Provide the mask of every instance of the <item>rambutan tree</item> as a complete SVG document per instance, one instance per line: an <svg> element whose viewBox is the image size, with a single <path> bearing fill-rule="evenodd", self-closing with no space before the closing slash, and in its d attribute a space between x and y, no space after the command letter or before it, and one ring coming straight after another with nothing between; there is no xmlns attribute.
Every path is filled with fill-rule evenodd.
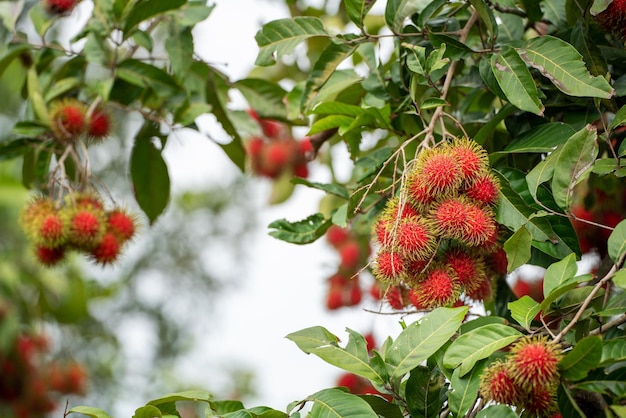
<svg viewBox="0 0 626 418"><path fill-rule="evenodd" d="M624 142L625 6L620 0L498 1L343 0L317 7L286 0L292 17L266 22L257 34L258 53L251 77L234 81L193 54L192 28L210 14L212 8L199 1L94 1L93 13L68 47L49 41L51 27L73 11L76 2L47 0L5 18L5 27L25 19L33 23L34 36L15 31L4 47L0 69L17 77L23 110L0 149L1 158L22 158L24 183L39 192L20 218L42 264L62 263L65 250L79 251L103 265L115 261L134 225L133 217L112 222L119 209L89 168L89 148L105 140L116 114L134 113L142 126L127 136L133 145L128 161L137 205L151 224L165 211L169 200L168 168L161 156L169 135L183 128L197 129L196 118L211 112L232 140L220 146L238 168L273 183L276 202L288 199L295 186L324 191L319 211L304 219L279 219L269 225L269 235L298 246L326 238L342 261L329 281L328 309L362 306L366 280L377 308L362 315L398 314L398 330L378 345L350 328L347 343L322 326L310 327L287 335L304 353L313 354L345 372L338 384L301 398L281 410L265 407L246 408L240 401L219 401L202 391L173 392L136 409L135 417L180 417L178 401L204 402L204 416L336 417L548 417L625 416L625 397L626 248ZM66 413L108 418L102 406L72 406ZM540 285L526 283L518 272L529 265L543 270ZM227 96L236 89L248 103L247 109L232 109ZM323 182L312 177L310 167L329 174ZM348 179L336 175L335 167L350 167Z"/></svg>

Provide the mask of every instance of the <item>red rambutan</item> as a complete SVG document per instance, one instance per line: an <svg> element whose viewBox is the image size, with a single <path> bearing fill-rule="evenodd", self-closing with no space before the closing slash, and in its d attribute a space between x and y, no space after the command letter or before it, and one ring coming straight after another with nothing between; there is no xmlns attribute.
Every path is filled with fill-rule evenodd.
<svg viewBox="0 0 626 418"><path fill-rule="evenodd" d="M96 108L91 114L87 123L87 133L92 140L101 140L107 137L110 133L111 123L110 116L104 109L100 108Z"/></svg>
<svg viewBox="0 0 626 418"><path fill-rule="evenodd" d="M500 361L496 361L484 370L481 376L480 381L479 391L482 397L487 401L493 401L504 404L513 405L518 405L522 400L524 393L522 389L515 382L512 378L506 364Z"/></svg>
<svg viewBox="0 0 626 418"><path fill-rule="evenodd" d="M473 246L482 245L497 235L497 227L492 212L486 208L484 209L469 203L466 207L466 218L465 227L457 231L456 238L468 245Z"/></svg>
<svg viewBox="0 0 626 418"><path fill-rule="evenodd" d="M488 169L488 154L484 148L474 141L468 138L456 138L450 146L450 153L457 162L463 178L469 180L475 179L481 171Z"/></svg>
<svg viewBox="0 0 626 418"><path fill-rule="evenodd" d="M57 247L64 244L66 240L66 225L63 219L57 212L51 213L45 216L40 220L39 227L39 231L37 242L44 246L52 248Z"/></svg>
<svg viewBox="0 0 626 418"><path fill-rule="evenodd" d="M469 221L468 210L468 206L464 199L450 198L443 201L433 209L432 214L438 234L445 238L453 238L460 239L465 233Z"/></svg>
<svg viewBox="0 0 626 418"><path fill-rule="evenodd" d="M462 172L455 156L449 152L448 147L443 146L441 147L428 149L421 151L417 159L416 165L415 169L419 172L425 186L433 193L441 193L454 192L461 185L462 179Z"/></svg>
<svg viewBox="0 0 626 418"><path fill-rule="evenodd" d="M120 243L114 234L110 232L106 232L95 246L90 252L92 259L97 263L104 265L111 264L115 262L120 254L121 247Z"/></svg>
<svg viewBox="0 0 626 418"><path fill-rule="evenodd" d="M246 149L248 154L253 157L256 157L260 155L262 151L265 144L264 140L262 138L258 137L252 137L247 141L246 145Z"/></svg>
<svg viewBox="0 0 626 418"><path fill-rule="evenodd" d="M397 231L397 246L400 252L407 258L424 260L431 257L435 248L435 237L430 226L424 218L410 217L412 218L405 218L398 224Z"/></svg>
<svg viewBox="0 0 626 418"><path fill-rule="evenodd" d="M344 305L343 288L330 288L326 296L326 307L330 310L334 310L338 309Z"/></svg>
<svg viewBox="0 0 626 418"><path fill-rule="evenodd" d="M425 280L415 285L414 289L417 296L418 305L428 308L432 308L448 306L455 302L459 298L461 291L459 284L455 276L448 270L441 268L436 268L430 272Z"/></svg>
<svg viewBox="0 0 626 418"><path fill-rule="evenodd" d="M406 179L406 184L408 196L415 205L416 207L423 208L427 208L431 203L435 201L437 194L432 191L419 171L414 170L409 172Z"/></svg>
<svg viewBox="0 0 626 418"><path fill-rule="evenodd" d="M472 283L472 287L467 287L464 289L467 297L475 301L482 301L490 299L492 295L492 288L491 279L485 275L478 280Z"/></svg>
<svg viewBox="0 0 626 418"><path fill-rule="evenodd" d="M486 275L486 269L482 257L475 255L471 255L460 249L456 249L446 253L445 260L446 265L452 269L458 279L459 284L465 289L474 289L479 286L481 281L485 279Z"/></svg>
<svg viewBox="0 0 626 418"><path fill-rule="evenodd" d="M60 15L69 13L79 2L81 0L43 0L44 6L47 11L52 14L58 14Z"/></svg>
<svg viewBox="0 0 626 418"><path fill-rule="evenodd" d="M523 408L529 416L550 417L559 412L557 402L555 385L550 385L546 386L542 386L534 388L525 394L520 404L516 405Z"/></svg>
<svg viewBox="0 0 626 418"><path fill-rule="evenodd" d="M337 248L347 241L349 234L349 230L341 227L333 223L326 232L326 239L329 244L334 247Z"/></svg>
<svg viewBox="0 0 626 418"><path fill-rule="evenodd" d="M346 269L353 269L357 267L361 259L362 251L359 242L354 240L348 240L339 247L338 250L340 257L340 267Z"/></svg>
<svg viewBox="0 0 626 418"><path fill-rule="evenodd" d="M626 37L626 30L625 26L626 20L626 0L613 0L602 12L596 15L596 19L598 22L606 31L614 33L622 38Z"/></svg>
<svg viewBox="0 0 626 418"><path fill-rule="evenodd" d="M66 247L62 246L51 248L39 245L35 249L35 254L39 262L45 266L51 266L55 265L64 259L66 251Z"/></svg>
<svg viewBox="0 0 626 418"><path fill-rule="evenodd" d="M107 230L115 235L121 245L122 244L131 239L134 235L136 231L136 219L121 208L115 208L107 213Z"/></svg>
<svg viewBox="0 0 626 418"><path fill-rule="evenodd" d="M51 114L51 127L57 139L68 141L74 141L78 136L84 132L85 128L85 106L77 100L73 99L64 99L52 105Z"/></svg>
<svg viewBox="0 0 626 418"><path fill-rule="evenodd" d="M474 178L470 185L465 189L465 194L469 197L481 203L489 205L493 205L498 202L500 187L498 182L494 175L488 173L481 174Z"/></svg>
<svg viewBox="0 0 626 418"><path fill-rule="evenodd" d="M543 336L536 337L525 337L514 344L511 348L507 363L509 366L511 376L517 384L529 390L554 384L558 382L559 376L558 367L558 363L562 357L559 345L553 343Z"/></svg>
<svg viewBox="0 0 626 418"><path fill-rule="evenodd" d="M101 216L93 211L88 209L77 209L72 215L69 222L70 241L79 248L84 249L90 248L97 244L104 232L104 227Z"/></svg>
<svg viewBox="0 0 626 418"><path fill-rule="evenodd" d="M405 307L408 302L408 294L407 290L403 287L396 285L388 287L385 293L385 298L387 302L391 307L393 309L397 310L401 310Z"/></svg>
<svg viewBox="0 0 626 418"><path fill-rule="evenodd" d="M399 253L393 251L381 249L377 252L373 272L374 276L380 281L390 283L396 283L400 281L405 272L405 261Z"/></svg>

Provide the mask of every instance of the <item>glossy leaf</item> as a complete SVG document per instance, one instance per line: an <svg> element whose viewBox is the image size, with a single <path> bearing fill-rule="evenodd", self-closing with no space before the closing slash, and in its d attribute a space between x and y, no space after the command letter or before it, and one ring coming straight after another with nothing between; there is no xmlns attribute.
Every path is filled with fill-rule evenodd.
<svg viewBox="0 0 626 418"><path fill-rule="evenodd" d="M170 0L161 2L157 2L149 0L137 0L133 5L125 19L123 30L125 39L126 38L131 35L134 29L142 22L155 17L159 15L178 8L186 4L186 0Z"/></svg>
<svg viewBox="0 0 626 418"><path fill-rule="evenodd" d="M330 364L357 375L364 377L377 383L382 384L384 380L380 374L369 364L369 357L367 348L367 344L363 336L353 331L348 329L349 335L349 340L345 349L341 347L337 344L338 338L322 327L312 327L287 335L287 338L293 341L307 354L314 354Z"/></svg>
<svg viewBox="0 0 626 418"><path fill-rule="evenodd" d="M461 335L456 339L452 343L446 352L443 359L444 365L448 368L459 368L459 377L461 378L471 370L478 361L486 358L496 351L510 344L522 335L520 332L509 326L498 324L488 324Z"/></svg>
<svg viewBox="0 0 626 418"><path fill-rule="evenodd" d="M181 80L186 76L193 61L194 47L194 43L192 33L192 29L188 27L185 27L180 30L170 34L165 41L165 49L167 52L173 74Z"/></svg>
<svg viewBox="0 0 626 418"><path fill-rule="evenodd" d="M180 88L176 81L166 71L154 66L135 59L126 59L119 64L117 68L117 74L119 78L129 83L139 87L152 89L162 95L175 94Z"/></svg>
<svg viewBox="0 0 626 418"><path fill-rule="evenodd" d="M349 199L349 194L345 187L338 184L332 183L324 183L312 182L308 180L301 178L293 178L292 183L304 185L308 187L324 191L328 194L331 194L345 199Z"/></svg>
<svg viewBox="0 0 626 418"><path fill-rule="evenodd" d="M162 418L163 416L162 412L156 407L152 405L146 405L135 410L135 412L132 418Z"/></svg>
<svg viewBox="0 0 626 418"><path fill-rule="evenodd" d="M487 407L487 408L483 409L477 413L476 418L517 418L518 416L513 410L510 406L505 405L501 404L493 405Z"/></svg>
<svg viewBox="0 0 626 418"><path fill-rule="evenodd" d="M362 28L364 19L367 14L374 4L375 4L376 0L344 0L344 3L349 19L359 27Z"/></svg>
<svg viewBox="0 0 626 418"><path fill-rule="evenodd" d="M585 413L581 410L569 388L565 386L562 382L557 389L557 398L559 410L562 416L570 418L586 418Z"/></svg>
<svg viewBox="0 0 626 418"><path fill-rule="evenodd" d="M598 153L598 146L596 140L597 136L597 132L596 128L588 125L570 137L566 143L564 144L556 158L554 172L551 185L555 202L562 208L566 210L572 205L573 193L573 189L588 173L592 166Z"/></svg>
<svg viewBox="0 0 626 418"><path fill-rule="evenodd" d="M501 153L548 153L553 151L559 145L567 141L576 131L570 125L559 122L553 122L539 125L530 129L509 143Z"/></svg>
<svg viewBox="0 0 626 418"><path fill-rule="evenodd" d="M39 142L38 140L27 138L20 138L4 142L0 142L0 161L9 160L22 155L26 153L31 150L33 145Z"/></svg>
<svg viewBox="0 0 626 418"><path fill-rule="evenodd" d="M307 80L302 97L301 108L304 114L306 113L316 94L324 85L329 79L340 64L354 52L359 45L355 43L351 44L337 43L332 42L322 52L313 67Z"/></svg>
<svg viewBox="0 0 626 418"><path fill-rule="evenodd" d="M72 408L68 411L68 415L71 414L81 414L93 418L112 418L107 413L100 409L92 407L86 406L77 406Z"/></svg>
<svg viewBox="0 0 626 418"><path fill-rule="evenodd" d="M313 242L323 236L332 223L320 213L316 213L300 221L292 222L282 219L271 222L268 228L275 229L268 234L278 239L295 244L307 244Z"/></svg>
<svg viewBox="0 0 626 418"><path fill-rule="evenodd" d="M309 415L312 418L328 418L332 417L341 418L378 418L378 416L366 401L355 395L351 394L339 389L325 389L307 397L305 400L315 402Z"/></svg>
<svg viewBox="0 0 626 418"><path fill-rule="evenodd" d="M600 363L604 366L615 363L626 361L626 338L618 338L620 339L615 339L603 341L602 352Z"/></svg>
<svg viewBox="0 0 626 418"><path fill-rule="evenodd" d="M392 377L399 378L428 358L444 345L459 328L467 311L466 307L459 308L438 308L425 316L420 320L412 323L403 330L387 351L385 358L393 367Z"/></svg>
<svg viewBox="0 0 626 418"><path fill-rule="evenodd" d="M618 287L623 290L626 290L626 271L625 269L621 269L616 272L612 279L613 283Z"/></svg>
<svg viewBox="0 0 626 418"><path fill-rule="evenodd" d="M498 26L495 18L491 9L484 0L469 0L471 5L472 5L478 14L486 29L492 39L497 38L498 34Z"/></svg>
<svg viewBox="0 0 626 418"><path fill-rule="evenodd" d="M561 375L565 378L571 381L575 381L580 380L586 377L589 371L597 367L600 362L603 350L602 338L598 336L591 336L582 339L575 344L572 350L567 353L560 361L558 365Z"/></svg>
<svg viewBox="0 0 626 418"><path fill-rule="evenodd" d="M417 418L438 418L441 411L441 408L446 399L447 387L444 376L439 369L430 370L429 368L422 366L418 366L411 371L406 384L405 394L407 405L412 417Z"/></svg>
<svg viewBox="0 0 626 418"><path fill-rule="evenodd" d="M314 36L328 36L322 20L316 17L304 16L299 16L292 19L280 19L272 21L264 25L257 33L255 38L260 49L256 59L255 64L261 66L265 66L274 64L276 59L289 54L302 42L307 39Z"/></svg>
<svg viewBox="0 0 626 418"><path fill-rule="evenodd" d="M507 271L510 272L527 263L531 257L531 251L532 237L526 226L521 226L512 236L508 238L503 245L503 247L507 255L507 259L508 263L507 267Z"/></svg>
<svg viewBox="0 0 626 418"><path fill-rule="evenodd" d="M28 70L27 80L28 94L35 114L42 123L46 125L50 125L50 117L42 92L35 66Z"/></svg>
<svg viewBox="0 0 626 418"><path fill-rule="evenodd" d="M608 239L607 246L608 244L608 253L610 257L613 262L617 263L626 251L626 220L622 220L622 221L618 223Z"/></svg>
<svg viewBox="0 0 626 418"><path fill-rule="evenodd" d="M557 161L562 149L558 147L553 151L547 155L545 159L536 164L534 168L526 175L526 180L528 184L528 188L533 199L537 200L537 194L541 185L546 182L551 180L554 176L554 172Z"/></svg>
<svg viewBox="0 0 626 418"><path fill-rule="evenodd" d="M614 90L604 78L599 76L592 76L587 69L579 52L570 44L556 37L545 35L530 40L525 47L518 51L522 59L539 71L542 75L549 79L557 88L567 95L579 97L594 97L607 99L614 95Z"/></svg>
<svg viewBox="0 0 626 418"><path fill-rule="evenodd" d="M385 12L385 20L390 29L395 33L399 33L404 23L405 19L422 9L424 2L417 0L388 0Z"/></svg>
<svg viewBox="0 0 626 418"><path fill-rule="evenodd" d="M130 168L135 198L140 207L148 217L150 224L153 224L156 220L163 212L168 204L170 197L170 182L168 169L159 149L157 149L152 141L153 136L137 136L132 150L130 162Z"/></svg>
<svg viewBox="0 0 626 418"><path fill-rule="evenodd" d="M274 119L284 119L286 116L286 108L284 103L284 99L286 92L279 84L266 80L255 78L247 78L237 81L234 85L243 95L250 106L261 118Z"/></svg>
<svg viewBox="0 0 626 418"><path fill-rule="evenodd" d="M403 418L404 416L401 411L399 406L391 403L379 396L375 395L359 395L360 398L367 402L377 415L387 418Z"/></svg>
<svg viewBox="0 0 626 418"><path fill-rule="evenodd" d="M186 391L178 392L166 394L156 399L150 401L147 405L159 405L165 403L175 402L182 401L191 401L196 402L201 401L206 402L210 402L213 400L213 396L208 392L201 390L190 390Z"/></svg>
<svg viewBox="0 0 626 418"><path fill-rule="evenodd" d="M541 309L540 304L529 296L525 295L519 299L508 304L513 319L515 320L526 329L529 330L532 322Z"/></svg>
<svg viewBox="0 0 626 418"><path fill-rule="evenodd" d="M500 53L494 54L491 58L491 64L493 73L501 89L506 96L510 103L522 110L541 115L543 114L544 108L538 96L538 93L533 79L525 63L520 57L513 47L508 46L504 46Z"/></svg>
<svg viewBox="0 0 626 418"><path fill-rule="evenodd" d="M569 281L576 276L578 269L576 262L576 255L572 253L562 260L553 264L546 270L544 278L543 287L544 296L548 296L552 291L552 290Z"/></svg>
<svg viewBox="0 0 626 418"><path fill-rule="evenodd" d="M469 373L463 374L461 368L455 369L450 380L450 386L451 390L448 395L448 404L452 413L456 416L466 416L473 406L478 396L478 392L480 383L480 379L484 366L484 362L482 362L471 369Z"/></svg>

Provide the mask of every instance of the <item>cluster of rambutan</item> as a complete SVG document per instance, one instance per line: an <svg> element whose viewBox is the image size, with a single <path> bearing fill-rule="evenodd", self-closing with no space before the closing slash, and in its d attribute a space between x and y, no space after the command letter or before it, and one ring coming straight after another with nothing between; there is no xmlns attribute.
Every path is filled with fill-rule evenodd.
<svg viewBox="0 0 626 418"><path fill-rule="evenodd" d="M25 206L20 217L20 223L27 236L34 246L36 256L40 263L46 266L52 266L63 260L69 250L76 250L86 254L98 264L105 265L114 263L120 255L123 247L135 234L138 223L136 218L124 209L117 207L106 210L104 204L96 193L74 193L66 196L62 205L58 202L46 196L35 197Z"/></svg>
<svg viewBox="0 0 626 418"><path fill-rule="evenodd" d="M555 344L544 336L535 336L531 337L524 337L513 344L504 361L498 360L486 368L481 376L479 393L485 400L513 406L526 412L525 416L552 418L559 413L556 397L556 392L560 378L558 364L562 356L560 345Z"/></svg>
<svg viewBox="0 0 626 418"><path fill-rule="evenodd" d="M340 227L336 225L332 225L326 232L326 238L331 247L336 250L339 256L340 260L338 268L336 272L328 278L328 289L326 297L326 307L330 310L335 310L340 308L358 305L362 300L363 293L359 278L359 271L366 263L371 251L369 243L355 232L349 229Z"/></svg>
<svg viewBox="0 0 626 418"><path fill-rule="evenodd" d="M312 146L308 137L299 141L294 139L286 125L276 120L260 118L256 112L250 109L249 113L260 125L263 135L248 139L246 146L252 172L258 175L272 179L276 179L286 174L303 178L307 178L309 174L307 163L307 154L312 151Z"/></svg>
<svg viewBox="0 0 626 418"><path fill-rule="evenodd" d="M491 279L494 274L494 262L498 270L502 269L502 258L504 253L498 240L498 225L495 220L493 209L499 198L499 183L490 170L487 151L471 139L458 138L451 142L442 143L435 147L422 150L407 169L405 183L399 194L390 199L373 225L373 234L379 246L373 263L373 272L377 280L386 288L386 299L394 309L400 309L411 304L418 309L425 310L458 304L462 295L471 300L483 300L491 296Z"/></svg>
<svg viewBox="0 0 626 418"><path fill-rule="evenodd" d="M30 334L23 332L15 340L13 344L3 344L4 349L0 349L0 404L13 411L14 416L19 417L37 418L46 416L56 408L59 395L66 394L84 394L86 385L86 373L81 365L74 362L64 365L54 362L44 362L42 355L49 349L47 339L40 335Z"/></svg>
<svg viewBox="0 0 626 418"><path fill-rule="evenodd" d="M54 138L62 143L75 143L79 138L84 137L91 142L98 142L103 140L110 134L111 126L111 119L109 114L103 107L99 106L92 108L88 106L84 103L74 98L64 98L58 100L51 104L50 111L51 127Z"/></svg>

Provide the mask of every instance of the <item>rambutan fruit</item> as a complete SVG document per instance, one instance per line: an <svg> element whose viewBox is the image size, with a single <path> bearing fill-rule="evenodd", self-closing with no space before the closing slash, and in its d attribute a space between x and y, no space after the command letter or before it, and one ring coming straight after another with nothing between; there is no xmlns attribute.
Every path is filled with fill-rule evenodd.
<svg viewBox="0 0 626 418"><path fill-rule="evenodd" d="M420 296L419 289L413 289L413 288L409 290L408 297L410 303L418 310L425 310L429 308L423 304L423 298Z"/></svg>
<svg viewBox="0 0 626 418"><path fill-rule="evenodd" d="M308 167L306 163L299 163L301 164L296 164L293 168L293 175L297 177L306 179L309 175L309 171Z"/></svg>
<svg viewBox="0 0 626 418"><path fill-rule="evenodd" d="M562 357L560 346L553 343L544 336L534 336L532 337L524 337L511 347L507 362L511 376L516 383L528 391L541 387L557 383L559 378L558 363Z"/></svg>
<svg viewBox="0 0 626 418"><path fill-rule="evenodd" d="M313 151L313 145L312 145L310 137L304 137L303 139L298 142L300 152L305 159L307 154Z"/></svg>
<svg viewBox="0 0 626 418"><path fill-rule="evenodd" d="M457 232L456 238L470 246L477 246L486 243L488 240L497 235L497 226L492 212L487 208L484 209L472 204L468 204L466 207L466 220L465 227Z"/></svg>
<svg viewBox="0 0 626 418"><path fill-rule="evenodd" d="M246 143L246 150L249 155L253 157L258 157L261 153L264 147L265 143L265 142L262 138L258 137L251 137Z"/></svg>
<svg viewBox="0 0 626 418"><path fill-rule="evenodd" d="M463 137L455 139L451 144L449 152L457 162L462 175L463 179L468 180L472 180L479 176L479 172L487 170L488 166L489 166L488 155L485 149L476 142L468 138Z"/></svg>
<svg viewBox="0 0 626 418"><path fill-rule="evenodd" d="M404 219L398 224L396 238L397 247L403 256L409 259L415 259L424 260L430 258L434 251L436 243L436 239L431 227L426 218L409 217Z"/></svg>
<svg viewBox="0 0 626 418"><path fill-rule="evenodd" d="M371 285L369 288L369 294L373 299L379 301L382 297L382 291L379 283L376 279Z"/></svg>
<svg viewBox="0 0 626 418"><path fill-rule="evenodd" d="M373 272L374 276L380 281L388 283L396 283L401 280L405 272L405 261L401 255L394 251L381 249L376 254Z"/></svg>
<svg viewBox="0 0 626 418"><path fill-rule="evenodd" d="M385 293L385 299L392 309L401 310L405 307L408 302L408 290L402 286L398 285L388 287Z"/></svg>
<svg viewBox="0 0 626 418"><path fill-rule="evenodd" d="M626 0L613 0L604 10L595 16L599 24L603 27L605 31L614 33L622 38L626 38L626 30L625 26L626 22Z"/></svg>
<svg viewBox="0 0 626 418"><path fill-rule="evenodd" d="M472 255L458 248L447 252L445 256L445 264L454 271L460 285L465 289L473 289L479 286L480 282L486 278L486 269L482 257L476 255Z"/></svg>
<svg viewBox="0 0 626 418"><path fill-rule="evenodd" d="M492 296L493 292L491 279L486 275L477 280L473 282L471 287L466 287L464 290L467 297L472 300L477 301L484 301L490 299Z"/></svg>
<svg viewBox="0 0 626 418"><path fill-rule="evenodd" d="M438 307L449 306L458 300L461 293L461 289L457 279L450 270L443 268L434 268L428 275L425 280L415 285L414 289L416 294L418 304L426 308L434 308Z"/></svg>
<svg viewBox="0 0 626 418"><path fill-rule="evenodd" d="M408 259L405 263L405 274L403 280L406 284L410 285L421 282L426 279L429 271L428 268L430 260Z"/></svg>
<svg viewBox="0 0 626 418"><path fill-rule="evenodd" d="M528 416L539 417L550 417L559 412L558 407L556 393L556 385L549 385L545 386L541 386L534 388L527 392L521 401L517 406L523 408Z"/></svg>
<svg viewBox="0 0 626 418"><path fill-rule="evenodd" d="M416 161L414 170L417 170L424 183L432 193L438 194L443 193L451 193L455 192L461 184L463 178L463 174L456 158L449 150L447 146L442 146L438 147L422 150L418 156Z"/></svg>
<svg viewBox="0 0 626 418"><path fill-rule="evenodd" d="M365 382L362 378L355 374L346 372L340 376L337 380L336 385L339 387L344 387L348 389L350 393L359 393L361 388Z"/></svg>
<svg viewBox="0 0 626 418"><path fill-rule="evenodd" d="M48 13L61 15L66 14L72 11L74 7L78 4L80 0L43 0L44 6Z"/></svg>
<svg viewBox="0 0 626 418"><path fill-rule="evenodd" d="M103 210L90 203L82 202L76 202L73 206L67 205L59 212L67 219L68 227L68 242L80 249L85 250L89 250L96 246L100 241L105 232L106 226L106 217Z"/></svg>
<svg viewBox="0 0 626 418"><path fill-rule="evenodd" d="M135 235L137 223L137 219L122 208L115 208L107 212L107 231L112 233L118 240L121 245L131 239Z"/></svg>
<svg viewBox="0 0 626 418"><path fill-rule="evenodd" d="M95 108L89 117L87 123L87 133L90 139L94 141L100 141L106 138L110 134L111 124L111 120L110 115L105 109L101 108Z"/></svg>
<svg viewBox="0 0 626 418"><path fill-rule="evenodd" d="M344 305L343 288L330 288L326 296L326 307L330 310L334 310L338 309Z"/></svg>
<svg viewBox="0 0 626 418"><path fill-rule="evenodd" d="M499 198L500 185L496 177L489 173L483 173L473 178L471 183L465 190L465 194L469 197L483 204L490 205L496 204Z"/></svg>
<svg viewBox="0 0 626 418"><path fill-rule="evenodd" d="M432 216L437 233L445 238L452 238L459 239L464 235L469 223L468 208L468 204L464 199L456 198L448 198L433 208L432 212Z"/></svg>
<svg viewBox="0 0 626 418"><path fill-rule="evenodd" d="M361 247L358 241L354 240L348 240L339 247L338 250L340 257L340 267L344 269L353 269L357 267L361 259L362 253Z"/></svg>
<svg viewBox="0 0 626 418"><path fill-rule="evenodd" d="M412 170L407 174L406 181L407 194L413 204L417 207L426 210L431 203L435 201L437 194L430 189L420 171Z"/></svg>
<svg viewBox="0 0 626 418"><path fill-rule="evenodd" d="M86 123L85 118L85 108L84 104L75 99L65 99L57 102L52 105L50 114L51 120L51 127L56 138L63 141L75 141L85 130Z"/></svg>
<svg viewBox="0 0 626 418"><path fill-rule="evenodd" d="M506 364L501 361L497 361L484 369L480 379L479 392L485 401L493 401L504 404L513 405L519 405L523 400L524 392L518 384L514 381Z"/></svg>
<svg viewBox="0 0 626 418"><path fill-rule="evenodd" d="M352 280L350 288L349 286L348 295L348 306L354 306L359 304L362 300L362 290L357 280L353 279Z"/></svg>
<svg viewBox="0 0 626 418"><path fill-rule="evenodd" d="M43 196L38 196L31 199L23 208L20 213L18 222L30 240L36 241L39 236L39 229L42 219L45 219L48 215L56 213L55 202L48 198Z"/></svg>
<svg viewBox="0 0 626 418"><path fill-rule="evenodd" d="M35 253L36 257L41 264L48 267L56 265L60 262L65 258L66 250L66 246L60 246L52 248L39 245L35 247Z"/></svg>
<svg viewBox="0 0 626 418"><path fill-rule="evenodd" d="M326 240L332 247L337 248L347 241L350 234L349 230L345 228L340 227L339 225L333 224L328 229L326 232Z"/></svg>
<svg viewBox="0 0 626 418"><path fill-rule="evenodd" d="M98 264L105 265L114 263L120 255L121 245L117 237L112 232L106 232L97 243L95 247L89 253L92 259Z"/></svg>
<svg viewBox="0 0 626 418"><path fill-rule="evenodd" d="M499 248L499 249L491 254L488 258L490 262L490 266L494 272L502 276L507 274L508 266L508 260L506 252L503 248Z"/></svg>
<svg viewBox="0 0 626 418"><path fill-rule="evenodd" d="M66 242L67 236L67 226L62 217L56 211L43 216L39 221L38 230L38 236L37 243L50 248L54 248L62 245Z"/></svg>

